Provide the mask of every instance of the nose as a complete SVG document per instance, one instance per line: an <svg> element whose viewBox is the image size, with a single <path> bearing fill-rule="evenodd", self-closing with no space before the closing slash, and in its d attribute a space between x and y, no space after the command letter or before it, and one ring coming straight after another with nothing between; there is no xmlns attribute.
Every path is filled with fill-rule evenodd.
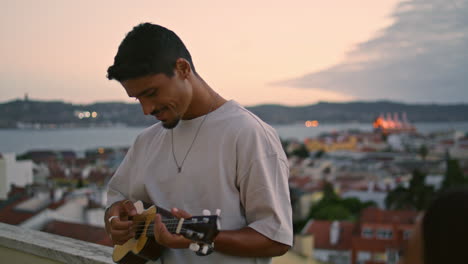
<svg viewBox="0 0 468 264"><path fill-rule="evenodd" d="M155 110L155 106L151 102L143 100L140 100L140 104L142 108L144 115L150 115Z"/></svg>

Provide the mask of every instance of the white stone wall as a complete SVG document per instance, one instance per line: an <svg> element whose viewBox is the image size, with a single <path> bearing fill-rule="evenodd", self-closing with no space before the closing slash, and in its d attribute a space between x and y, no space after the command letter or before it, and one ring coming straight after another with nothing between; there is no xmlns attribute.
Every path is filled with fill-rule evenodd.
<svg viewBox="0 0 468 264"><path fill-rule="evenodd" d="M33 183L33 162L29 160L23 161L16 161L16 155L13 153L2 153L2 158L0 158L0 199L6 199L9 192L12 184L20 187L24 187L29 184Z"/></svg>
<svg viewBox="0 0 468 264"><path fill-rule="evenodd" d="M26 161L17 161L10 165L12 166L8 166L9 170L8 169L10 185L13 184L20 187L24 187L33 183L33 162L29 160L24 160Z"/></svg>
<svg viewBox="0 0 468 264"><path fill-rule="evenodd" d="M7 196L10 188L8 184L6 172L6 162L4 159L0 158L0 200L4 200L7 199Z"/></svg>

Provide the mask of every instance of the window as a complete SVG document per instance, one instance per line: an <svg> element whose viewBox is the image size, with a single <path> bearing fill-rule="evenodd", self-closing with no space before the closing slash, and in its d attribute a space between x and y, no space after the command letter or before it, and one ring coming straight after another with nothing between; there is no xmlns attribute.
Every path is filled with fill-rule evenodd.
<svg viewBox="0 0 468 264"><path fill-rule="evenodd" d="M374 233L373 229L368 227L364 227L362 230L362 237L365 238L372 238L374 237Z"/></svg>
<svg viewBox="0 0 468 264"><path fill-rule="evenodd" d="M387 257L387 264L397 264L399 261L399 250L395 249L387 249L386 253Z"/></svg>
<svg viewBox="0 0 468 264"><path fill-rule="evenodd" d="M391 239L393 238L393 234L392 230L388 229L381 229L377 230L377 235L376 235L378 239Z"/></svg>
<svg viewBox="0 0 468 264"><path fill-rule="evenodd" d="M364 263L370 260L371 260L372 256L371 252L363 251L359 251L357 255L357 262L360 263Z"/></svg>
<svg viewBox="0 0 468 264"><path fill-rule="evenodd" d="M403 238L404 240L408 240L410 237L412 233L412 230L404 230L403 233Z"/></svg>

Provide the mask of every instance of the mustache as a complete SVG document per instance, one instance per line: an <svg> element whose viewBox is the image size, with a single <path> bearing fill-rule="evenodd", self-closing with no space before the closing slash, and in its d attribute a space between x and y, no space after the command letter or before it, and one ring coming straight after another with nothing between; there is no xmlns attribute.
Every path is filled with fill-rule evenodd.
<svg viewBox="0 0 468 264"><path fill-rule="evenodd" d="M151 115L156 115L163 111L168 110L168 107L163 107L163 108L156 110L155 109L152 113L151 111Z"/></svg>

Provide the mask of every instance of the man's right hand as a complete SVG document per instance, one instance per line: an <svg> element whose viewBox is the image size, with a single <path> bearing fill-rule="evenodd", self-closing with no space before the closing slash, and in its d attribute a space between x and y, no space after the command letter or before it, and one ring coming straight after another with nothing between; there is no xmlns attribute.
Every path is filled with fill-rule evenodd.
<svg viewBox="0 0 468 264"><path fill-rule="evenodd" d="M115 203L109 208L106 214L105 218L105 222L106 230L114 244L119 245L123 244L135 236L135 229L134 222L129 219L137 214L136 209L131 201L127 200L123 200Z"/></svg>

